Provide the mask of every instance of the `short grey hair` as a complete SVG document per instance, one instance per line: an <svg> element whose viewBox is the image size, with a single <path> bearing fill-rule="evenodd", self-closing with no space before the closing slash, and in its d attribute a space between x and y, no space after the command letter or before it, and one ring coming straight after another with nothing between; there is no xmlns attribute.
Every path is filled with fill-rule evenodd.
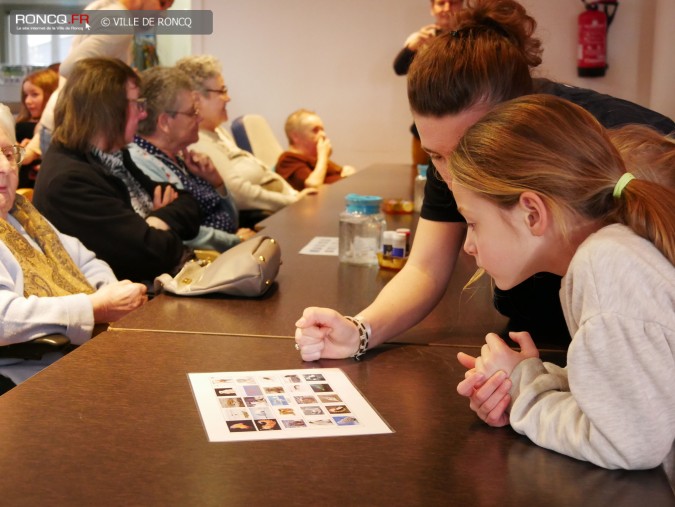
<svg viewBox="0 0 675 507"><path fill-rule="evenodd" d="M8 106L0 102L0 127L5 133L8 137L12 143L16 143L15 123L13 114Z"/></svg>
<svg viewBox="0 0 675 507"><path fill-rule="evenodd" d="M204 82L209 79L216 77L222 74L222 67L218 59L211 55L196 55L194 56L188 56L180 59L176 62L175 66L189 76L193 84L194 89L203 95L208 94Z"/></svg>
<svg viewBox="0 0 675 507"><path fill-rule="evenodd" d="M162 112L175 111L178 96L181 91L193 91L194 89L191 78L181 70L175 67L165 67L160 66L147 69L141 73L141 86L140 95L147 101L147 117L139 122L138 129L138 135L151 135L155 133L159 116Z"/></svg>

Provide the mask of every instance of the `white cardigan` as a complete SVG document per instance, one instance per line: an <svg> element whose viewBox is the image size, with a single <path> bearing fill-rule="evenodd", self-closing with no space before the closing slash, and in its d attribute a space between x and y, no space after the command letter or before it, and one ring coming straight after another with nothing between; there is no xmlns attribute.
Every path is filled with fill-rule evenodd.
<svg viewBox="0 0 675 507"><path fill-rule="evenodd" d="M237 206L241 210L259 209L271 211L276 211L296 201L298 192L289 185L285 179L270 169L261 161L249 153L239 148L225 128L219 127L214 131L200 129L198 142L190 146L190 149L206 154L210 157L233 197ZM281 193L265 189L264 185L271 182L282 188Z"/></svg>
<svg viewBox="0 0 675 507"><path fill-rule="evenodd" d="M51 297L24 296L24 276L18 261L4 243L0 241L0 345L24 342L44 335L58 333L67 336L73 344L81 344L91 338L94 326L93 308L89 297L85 294ZM76 238L55 232L69 255L93 287L97 289L102 286L116 281L116 277L107 263L99 259ZM0 359L0 374L9 377L17 384L52 361L23 361L19 359ZM39 248L16 220L10 214L6 220L19 231L34 247ZM31 368L22 368L30 365L35 366Z"/></svg>

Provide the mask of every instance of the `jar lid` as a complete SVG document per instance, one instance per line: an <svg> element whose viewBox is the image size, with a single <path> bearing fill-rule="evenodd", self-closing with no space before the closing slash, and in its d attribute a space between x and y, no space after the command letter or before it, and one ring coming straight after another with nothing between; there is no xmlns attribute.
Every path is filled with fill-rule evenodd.
<svg viewBox="0 0 675 507"><path fill-rule="evenodd" d="M382 197L377 196L362 195L351 193L345 197L348 212L353 213L371 214L378 213L382 202Z"/></svg>

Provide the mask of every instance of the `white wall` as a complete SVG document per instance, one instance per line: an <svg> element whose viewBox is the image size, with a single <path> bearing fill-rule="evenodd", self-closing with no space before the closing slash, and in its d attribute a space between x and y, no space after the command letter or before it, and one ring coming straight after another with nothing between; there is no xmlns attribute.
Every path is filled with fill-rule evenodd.
<svg viewBox="0 0 675 507"><path fill-rule="evenodd" d="M396 76L392 69L393 58L410 32L432 21L428 11L429 0L178 0L175 9L186 3L196 9L212 9L214 17L214 35L194 36L190 42L181 39L174 45L177 57L188 52L213 54L223 62L225 79L231 91L230 119L245 113L260 113L267 117L283 144L283 123L289 113L299 107L315 109L323 119L334 146L334 160L362 167L375 162L408 162L410 158L410 119L405 90L405 78ZM671 27L675 14L675 0L621 0L617 15L609 34L609 69L605 78L576 78L577 17L583 8L579 0L521 0L539 23L538 33L544 43L544 62L539 70L543 75L628 99L675 117L674 78L671 52L675 46L675 32ZM170 56L162 59L163 63L172 64Z"/></svg>

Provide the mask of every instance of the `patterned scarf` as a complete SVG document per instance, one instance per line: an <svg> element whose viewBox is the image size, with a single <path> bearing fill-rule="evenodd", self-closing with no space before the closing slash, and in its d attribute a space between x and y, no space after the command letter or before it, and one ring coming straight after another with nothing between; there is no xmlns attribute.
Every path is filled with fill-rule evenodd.
<svg viewBox="0 0 675 507"><path fill-rule="evenodd" d="M121 150L114 153L107 153L93 146L91 150L92 155L101 163L105 172L109 175L122 180L129 193L132 206L135 212L143 218L146 218L153 210L153 203L148 193L125 167L123 160L123 155Z"/></svg>
<svg viewBox="0 0 675 507"><path fill-rule="evenodd" d="M210 183L202 178L190 173L185 163L179 156L175 161L150 142L136 135L134 141L138 146L161 161L167 169L179 179L183 186L198 202L203 214L202 225L231 233L237 232L237 221L227 203Z"/></svg>
<svg viewBox="0 0 675 507"><path fill-rule="evenodd" d="M29 236L38 244L42 251L37 250L17 229L4 219L0 218L0 238L18 261L24 275L24 297L35 296L41 297L62 296L81 293L90 294L95 291L64 248L55 231L29 201L20 195L16 195L14 205L9 212L21 225Z"/></svg>

